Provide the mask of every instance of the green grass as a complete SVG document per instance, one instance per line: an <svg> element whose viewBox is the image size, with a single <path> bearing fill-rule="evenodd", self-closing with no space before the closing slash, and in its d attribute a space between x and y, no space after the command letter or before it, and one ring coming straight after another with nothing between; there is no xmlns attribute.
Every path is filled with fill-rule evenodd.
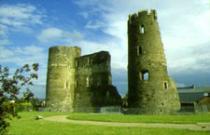
<svg viewBox="0 0 210 135"><path fill-rule="evenodd" d="M132 115L114 114L106 114L82 113L73 113L68 116L69 119L78 120L85 120L96 121L115 122L119 122L138 123L142 123L140 122L147 123L182 123L186 124L189 123L206 122L210 122L210 113L198 114L194 115L196 114L170 115Z"/></svg>
<svg viewBox="0 0 210 135"><path fill-rule="evenodd" d="M13 119L11 122L11 126L9 129L9 134L12 135L187 135L209 135L209 132L195 131L182 130L174 129L149 128L127 127L112 127L100 126L84 125L80 125L68 123L61 123L53 122L42 120L36 120L34 119L36 115L41 115L45 117L49 116L66 114L68 113L63 113L35 112L25 112L23 113L19 113L21 117L21 119ZM69 116L77 116L77 117L81 116L81 118L85 118L89 116L92 117L97 114L72 114ZM102 114L104 120L106 115L108 118L114 118L115 116L120 117L122 117L115 114L114 116ZM129 116L133 118L128 120L130 121L135 117L138 117L136 116ZM97 119L101 116L97 115Z"/></svg>

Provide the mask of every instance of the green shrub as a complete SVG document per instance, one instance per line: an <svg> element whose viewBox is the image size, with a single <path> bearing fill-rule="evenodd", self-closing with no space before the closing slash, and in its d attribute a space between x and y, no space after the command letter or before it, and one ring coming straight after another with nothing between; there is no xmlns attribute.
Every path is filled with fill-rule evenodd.
<svg viewBox="0 0 210 135"><path fill-rule="evenodd" d="M20 102L22 103L17 103L15 106L17 112L24 111L32 111L33 109L32 103L30 102Z"/></svg>

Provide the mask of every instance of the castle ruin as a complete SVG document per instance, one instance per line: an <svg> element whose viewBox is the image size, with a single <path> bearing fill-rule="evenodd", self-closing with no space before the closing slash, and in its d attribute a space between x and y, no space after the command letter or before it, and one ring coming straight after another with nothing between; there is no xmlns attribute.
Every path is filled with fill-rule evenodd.
<svg viewBox="0 0 210 135"><path fill-rule="evenodd" d="M128 101L129 113L152 114L161 114L174 113L180 109L180 103L175 83L168 75L167 66L163 46L160 35L156 12L155 10L149 10L147 11L142 11L137 14L130 15L128 21ZM49 109L56 111L65 111L88 112L99 112L100 107L109 106L121 106L121 98L116 89L112 84L110 61L111 58L108 52L103 51L88 55L81 56L81 49L78 47L55 46L49 49L49 55L47 79L47 105Z"/></svg>
<svg viewBox="0 0 210 135"><path fill-rule="evenodd" d="M50 110L57 111L63 111L86 112L96 112L100 111L100 107L107 106L113 106L117 105L120 106L121 102L121 98L116 89L112 84L111 73L110 60L110 56L108 52L103 51L88 55L81 56L81 49L78 47L57 46L49 48L49 51L47 81L47 106Z"/></svg>
<svg viewBox="0 0 210 135"><path fill-rule="evenodd" d="M159 26L157 20L156 10L149 10L147 11L142 11L137 14L130 15L128 21L128 104L130 111L135 113L158 114L162 114L177 112L180 108L180 104L176 86L173 80L168 76L167 67L163 46L160 35Z"/></svg>

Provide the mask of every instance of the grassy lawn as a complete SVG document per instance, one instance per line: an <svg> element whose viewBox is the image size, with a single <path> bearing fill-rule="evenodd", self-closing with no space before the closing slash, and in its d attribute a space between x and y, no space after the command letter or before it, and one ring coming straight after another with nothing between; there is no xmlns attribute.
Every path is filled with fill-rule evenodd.
<svg viewBox="0 0 210 135"><path fill-rule="evenodd" d="M9 129L9 134L12 135L119 135L171 135L209 135L209 132L183 130L173 129L150 128L128 127L112 127L100 126L84 125L80 125L68 123L53 122L42 120L36 120L34 119L37 114L41 115L45 117L49 116L66 114L68 113L63 113L35 112L26 112L22 113L19 113L22 118L20 119L13 119L11 122L11 126ZM106 115L102 114L101 117L98 115L95 117L105 119L106 117L110 119L111 118L115 118L116 121L119 117L121 121L122 120L121 115L115 115L117 114L110 115ZM81 118L93 117L97 114L70 114L70 116L74 116L77 117L81 116ZM129 119L127 120L130 121L136 117L140 117L138 116L124 116L127 117L134 117Z"/></svg>
<svg viewBox="0 0 210 135"><path fill-rule="evenodd" d="M196 114L170 115L132 115L114 114L106 114L82 113L73 113L68 116L69 119L80 120L100 121L113 122L121 122L136 123L134 122L139 123L143 122L146 123L182 123L186 124L189 123L206 122L210 122L210 113L198 114L194 115Z"/></svg>

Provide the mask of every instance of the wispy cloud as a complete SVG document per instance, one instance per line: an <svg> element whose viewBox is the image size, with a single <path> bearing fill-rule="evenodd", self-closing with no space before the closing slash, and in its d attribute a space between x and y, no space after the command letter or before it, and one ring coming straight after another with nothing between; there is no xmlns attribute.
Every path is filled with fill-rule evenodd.
<svg viewBox="0 0 210 135"><path fill-rule="evenodd" d="M195 0L188 1L178 0L174 1L162 0L134 0L130 1L124 0L112 0L102 1L94 0L92 1L80 0L76 2L81 9L81 12L86 11L89 17L89 18L94 17L98 15L100 18L94 20L99 24L106 24L97 28L104 32L104 33L113 37L113 38L108 41L103 42L112 49L108 49L112 55L112 67L117 68L123 68L123 70L127 70L127 23L128 15L139 11L143 9L149 9L153 8L157 10L158 18L162 40L163 41L168 65L169 73L175 76L179 76L178 83L187 82L196 83L196 76L193 81L192 79L188 78L187 74L197 76L197 74L202 72L202 76L203 75L209 76L210 72L210 63L206 60L210 58L209 51L203 53L203 50L209 50L210 42L209 35L210 37L210 1L208 0L199 1ZM121 78L126 78L127 74L121 74ZM83 45L87 43L86 41L83 41ZM87 25L91 23L88 21ZM197 80L198 83L202 81ZM186 79L180 79L181 77ZM85 10L88 8L90 10ZM111 43L112 45L108 44Z"/></svg>
<svg viewBox="0 0 210 135"><path fill-rule="evenodd" d="M82 0L76 2L81 8L85 8L87 6L97 7L97 9L102 11L99 15L103 17L102 19L98 20L106 24L101 27L96 27L101 30L105 33L114 37L118 38L118 42L115 41L116 46L120 46L121 51L123 55L127 56L127 15L136 12L140 10L145 9L156 8L158 15L158 20L160 25L162 37L164 45L166 51L166 55L168 60L169 68L173 67L177 67L177 70L182 67L179 63L185 63L185 69L195 66L195 62L197 58L191 53L193 48L203 43L210 43L209 34L210 36L210 2L207 0L202 1L204 2L199 2L195 0L191 1L182 1L180 0L174 1L160 0L156 1L150 0L132 0L132 3L125 0L112 0L104 2L93 0L93 2L89 2ZM126 68L127 63L123 63L125 64L124 68ZM86 12L92 12L90 9ZM178 56L176 52L180 52ZM91 24L88 21L87 24ZM113 61L117 61L114 58ZM123 61L123 58L120 60Z"/></svg>
<svg viewBox="0 0 210 135"><path fill-rule="evenodd" d="M42 60L47 58L47 55L45 55L44 50L42 47L39 47L34 45L30 45L28 46L22 47L18 47L2 48L0 50L1 52L0 63L13 63L20 66L25 63L27 63L31 64L37 62L42 62L44 61Z"/></svg>
<svg viewBox="0 0 210 135"><path fill-rule="evenodd" d="M3 32L4 34L3 30L5 31L12 30L16 30L22 28L29 29L30 25L37 24L42 24L44 16L35 6L26 4L18 4L16 5L1 5L0 8L0 23L1 33Z"/></svg>
<svg viewBox="0 0 210 135"><path fill-rule="evenodd" d="M2 47L0 47L0 60L1 58L0 62L2 63L2 61L6 61L4 60L10 58L14 56L14 52L13 54L12 50Z"/></svg>
<svg viewBox="0 0 210 135"><path fill-rule="evenodd" d="M92 29L96 29L103 28L106 24L100 21L88 21L86 25L85 24L85 28Z"/></svg>
<svg viewBox="0 0 210 135"><path fill-rule="evenodd" d="M10 40L6 38L2 38L2 40L0 37L0 47L3 47L11 43L11 41Z"/></svg>
<svg viewBox="0 0 210 135"><path fill-rule="evenodd" d="M28 64L39 63L40 67L38 72L39 76L39 80L35 82L38 84L45 84L46 78L46 73L47 67L46 69L47 60L47 56L43 47L39 47L35 45L28 45L30 46L20 47L11 47L13 48L0 47L0 63L4 65L7 65L8 63L12 63L13 66L9 68L11 68L12 69L16 67L20 67L24 65L24 64Z"/></svg>
<svg viewBox="0 0 210 135"><path fill-rule="evenodd" d="M43 13L34 6L29 4L18 4L10 5L4 4L0 6L0 58L0 62L3 63L13 63L19 65L24 62L29 63L34 60L39 61L37 58L39 55L44 56L41 50L39 50L40 48L33 45L33 46L24 45L20 45L17 43L13 43L10 38L9 34L11 35L13 32L19 30L19 35L20 35L26 30L32 29L29 27L39 24L40 26L43 22L43 18L46 16Z"/></svg>
<svg viewBox="0 0 210 135"><path fill-rule="evenodd" d="M49 28L43 29L40 34L39 34L37 38L38 38L39 41L44 42L62 41L67 41L73 39L81 39L83 37L82 34L76 31L69 32L55 27L51 27Z"/></svg>

